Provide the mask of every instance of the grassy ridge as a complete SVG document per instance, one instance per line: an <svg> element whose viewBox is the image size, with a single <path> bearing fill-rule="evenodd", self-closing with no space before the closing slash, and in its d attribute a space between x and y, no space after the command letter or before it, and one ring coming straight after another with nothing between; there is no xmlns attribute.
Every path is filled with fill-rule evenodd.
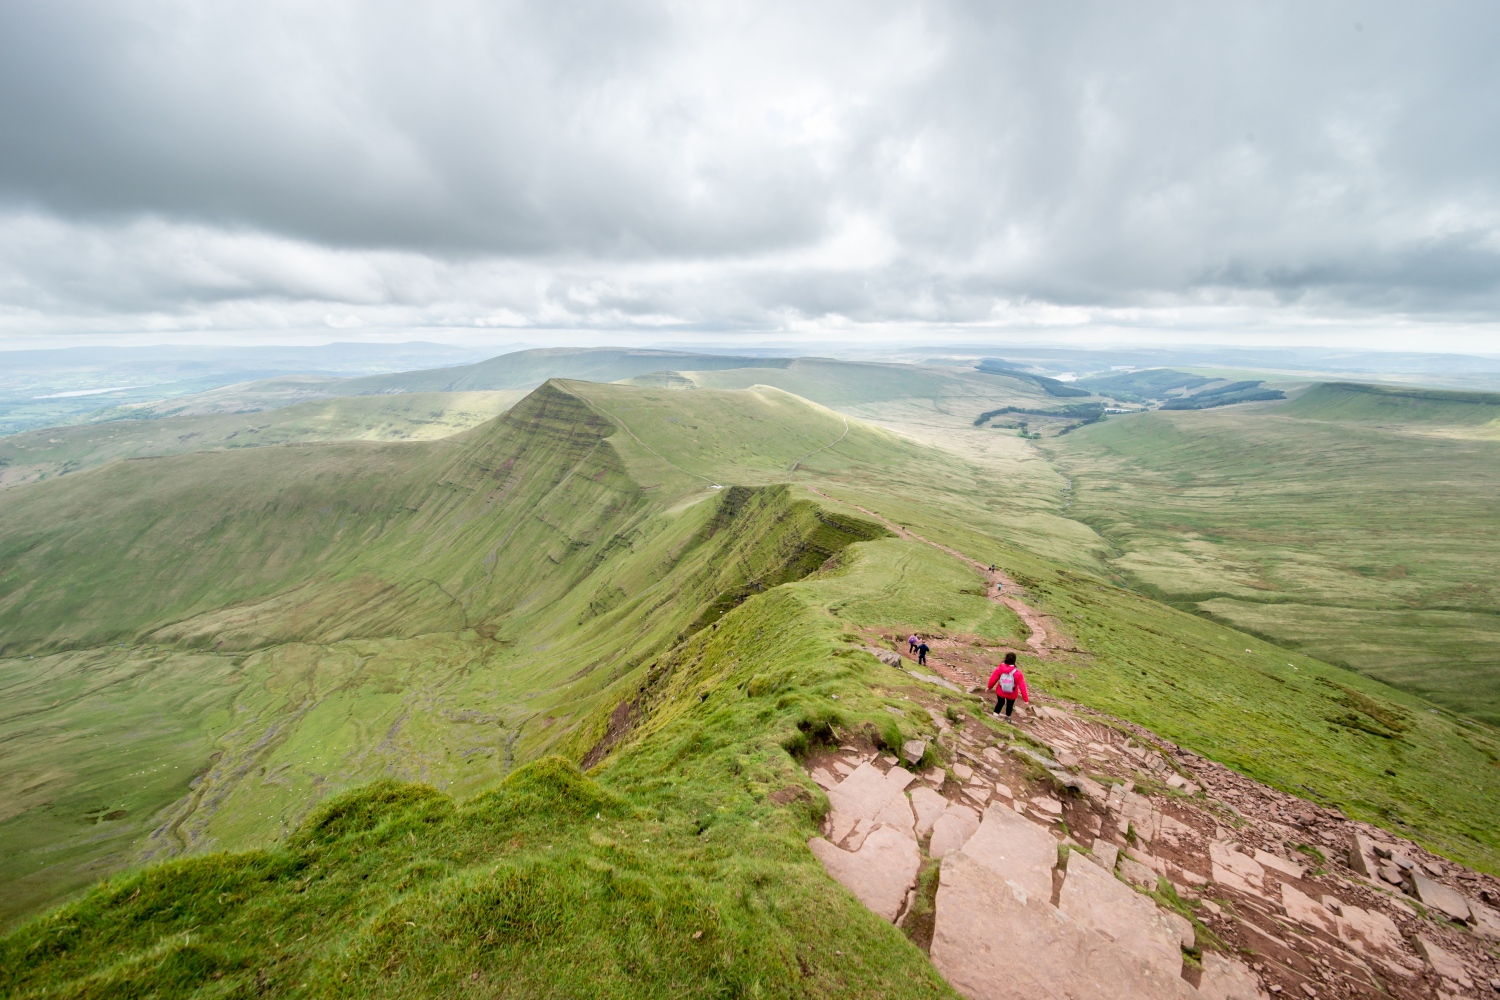
<svg viewBox="0 0 1500 1000"><path fill-rule="evenodd" d="M0 661L0 680L19 706L4 724L13 779L0 824L0 879L29 881L41 895L7 895L6 913L18 913L140 853L153 857L189 848L248 845L294 826L322 796L386 773L430 782L463 793L491 782L569 735L600 699L612 707L644 659L747 595L811 570L868 529L791 499L784 490L715 492L625 439L629 461L649 468L645 487L624 474L628 459L609 443L616 428L566 391L542 390L502 421L466 439L425 445L353 446L189 456L120 465L11 492L1 542L13 553L3 611L11 658ZM215 709L175 715L159 737L148 686L181 676L181 697ZM142 772L173 779L158 788ZM126 813L100 825L91 816Z"/></svg>
<svg viewBox="0 0 1500 1000"><path fill-rule="evenodd" d="M482 982L536 983L549 967L584 994L663 992L688 969L734 994L777 988L823 995L884 980L926 995L931 968L830 884L801 846L822 800L789 757L831 721L930 736L915 705L900 722L886 712L911 680L851 648L855 629L922 630L1011 642L1023 631L1011 616L976 594L978 579L949 556L915 542L874 538L842 506L773 485L789 480L868 507L978 558L1012 568L1079 651L1045 662L1022 658L1039 687L1117 712L1263 779L1379 821L1482 868L1500 868L1500 755L1491 736L1410 696L1118 588L1067 560L1022 548L1014 519L1030 498L992 486L981 464L845 418L775 390L691 392L559 383L469 436L430 445L366 446L365 454L411 466L382 486L400 507L359 509L358 545L316 536L306 563L286 562L253 593L220 593L218 606L174 611L176 597L117 594L166 662L231 668L206 688L202 724L163 749L203 778L141 828L147 851L264 846L263 852L174 861L165 875L130 875L6 940L14 991L161 989L188 982L231 995L266 980L331 994L417 995L479 972ZM86 816L130 785L124 771L89 774L89 794L65 801L66 774L43 786L0 829L4 871L67 892L110 864L86 840L109 827ZM577 761L596 745L623 704L637 724L586 790L620 804L616 827L480 824L471 810L524 762L557 752ZM369 591L338 590L375 577L399 587L432 581L464 615L463 627L429 632L386 618L375 633L289 638L332 617L299 613L327 590L366 608ZM154 647L68 649L67 627L32 624L36 651L0 664L35 706L24 731L64 739L80 728L47 693ZM453 797L376 790L367 826L394 836L327 844L305 824L323 796L384 775L430 783ZM705 973L688 927L707 906L724 915L715 967ZM183 456L212 474L173 477L193 503L243 454ZM263 545L227 498L215 513L226 552ZM100 717L145 711L103 685L74 702ZM114 483L107 469L35 487L77 504L89 483ZM523 896L485 894L498 871L533 873ZM82 581L71 598L103 615L115 605ZM305 484L288 522L325 506ZM466 899L517 918L474 924ZM63 845L76 852L50 872L28 867ZM32 529L51 511L72 523L68 503L31 507ZM213 658L194 645L228 635L236 648ZM537 808L575 786L554 772ZM579 903L582 916L555 918L555 899ZM275 601L310 578L318 593ZM438 605L412 603L414 621L439 613ZM54 680L25 687L44 660ZM353 455L344 445L294 450ZM822 572L776 587L814 565ZM270 925L298 932L265 939Z"/></svg>
<svg viewBox="0 0 1500 1000"><path fill-rule="evenodd" d="M895 587L910 585L951 616L970 596L949 587L952 561L917 543L887 539L857 544L850 557L811 578L752 597L651 664L639 689L649 711L590 780L554 757L518 770L498 786L460 803L418 786L379 784L326 804L282 843L261 851L188 859L116 880L4 939L3 988L13 995L240 995L268 989L313 996L430 997L464 990L604 996L664 995L679 990L708 994L951 996L918 950L826 879L803 845L826 801L796 765L794 755L830 731L861 729L889 741L933 734L924 712L904 701L912 680L848 646L847 630ZM1228 646L1236 634L1104 584L1064 572L1038 570L1028 584L1096 650L1086 661L1026 665L1040 685L1145 712L1212 749L1288 777L1328 782L1359 748L1323 738L1306 709L1324 696L1317 675L1346 680L1349 674L1308 663L1316 676L1276 682L1269 662L1253 665ZM1409 739L1421 747L1452 723L1413 721ZM1360 680L1379 714L1403 711L1374 685ZM1169 644L1185 647L1177 660L1158 665ZM1252 705L1261 713L1241 724L1231 720ZM1362 705L1350 692L1328 687L1348 704ZM887 705L907 706L899 720L884 711Z"/></svg>

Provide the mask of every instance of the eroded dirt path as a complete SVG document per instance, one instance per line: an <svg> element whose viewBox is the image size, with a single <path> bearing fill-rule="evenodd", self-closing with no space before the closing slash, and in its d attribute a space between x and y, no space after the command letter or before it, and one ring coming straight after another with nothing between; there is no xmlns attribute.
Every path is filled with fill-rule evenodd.
<svg viewBox="0 0 1500 1000"><path fill-rule="evenodd" d="M877 521L901 538L920 542L946 553L973 569L989 582L986 595L988 599L1005 606L1019 617L1029 630L1026 643L1035 655L1042 657L1050 655L1053 650L1067 647L1057 637L1055 628L1045 615L1018 597L1019 587L1013 579L1002 570L984 564L953 548L943 545L892 521L876 512L855 504L835 498L809 485L808 490L821 498L852 508Z"/></svg>

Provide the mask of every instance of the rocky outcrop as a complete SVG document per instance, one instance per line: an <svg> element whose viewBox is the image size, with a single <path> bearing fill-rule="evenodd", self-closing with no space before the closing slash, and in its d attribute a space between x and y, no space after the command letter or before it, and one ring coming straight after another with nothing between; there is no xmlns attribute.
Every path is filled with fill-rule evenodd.
<svg viewBox="0 0 1500 1000"><path fill-rule="evenodd" d="M1052 704L1024 722L1025 738L1007 738L974 723L939 726L934 750L947 764L915 776L895 758L852 746L808 761L813 780L827 790L831 809L813 849L828 870L876 913L905 925L923 858L941 862L936 893L926 914L933 963L963 995L982 1000L1005 997L1205 997L1226 1000L1356 998L1409 1000L1475 997L1500 975L1500 964L1486 949L1500 938L1500 885L1375 828L1237 776L1117 720L1102 720ZM928 717L949 721L943 694L921 689ZM1157 905L1173 895L1182 912Z"/></svg>

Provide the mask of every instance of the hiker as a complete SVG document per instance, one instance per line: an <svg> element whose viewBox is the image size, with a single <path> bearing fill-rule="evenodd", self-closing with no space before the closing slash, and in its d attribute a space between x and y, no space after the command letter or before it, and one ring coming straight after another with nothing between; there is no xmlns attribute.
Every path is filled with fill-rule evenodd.
<svg viewBox="0 0 1500 1000"><path fill-rule="evenodd" d="M996 692L997 701L993 710L995 714L1004 714L1008 719L1011 715L1018 695L1024 703L1029 704L1029 697L1023 673L1017 664L1017 655L1013 652L1006 652L1003 663L997 666L985 689Z"/></svg>
<svg viewBox="0 0 1500 1000"><path fill-rule="evenodd" d="M909 652L910 654L915 655L917 651L917 647L919 642L918 636L914 633L908 636Z"/></svg>
<svg viewBox="0 0 1500 1000"><path fill-rule="evenodd" d="M926 665L926 661L929 650L929 646L925 641L921 641L917 647L919 665Z"/></svg>

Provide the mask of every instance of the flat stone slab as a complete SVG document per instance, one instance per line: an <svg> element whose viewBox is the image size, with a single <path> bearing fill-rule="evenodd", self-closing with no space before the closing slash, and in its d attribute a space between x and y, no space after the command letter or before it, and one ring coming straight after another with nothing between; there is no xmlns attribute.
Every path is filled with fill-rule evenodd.
<svg viewBox="0 0 1500 1000"><path fill-rule="evenodd" d="M1373 910L1366 910L1344 902L1340 907L1338 926L1339 937L1359 953L1372 957L1389 954L1397 954L1404 951L1403 942L1397 926L1386 914Z"/></svg>
<svg viewBox="0 0 1500 1000"><path fill-rule="evenodd" d="M1431 909L1435 909L1457 921L1466 922L1470 919L1471 913L1468 903L1462 894L1448 886L1412 869L1407 876L1412 884L1414 897Z"/></svg>
<svg viewBox="0 0 1500 1000"><path fill-rule="evenodd" d="M1159 877L1155 871L1142 863L1131 858L1124 858L1119 863L1119 875L1127 882L1148 890L1153 889L1157 886Z"/></svg>
<svg viewBox="0 0 1500 1000"><path fill-rule="evenodd" d="M1441 977L1468 989L1473 989L1473 983L1460 959L1442 948L1426 936L1418 934L1414 940L1417 951L1427 960Z"/></svg>
<svg viewBox="0 0 1500 1000"><path fill-rule="evenodd" d="M931 956L934 965L953 987L972 1000L1196 1000L1200 995L1174 971L1169 975L1133 956L1101 934L1085 929L1046 901L962 850L944 859L937 896Z"/></svg>
<svg viewBox="0 0 1500 1000"><path fill-rule="evenodd" d="M980 817L974 809L958 804L952 804L934 824L928 852L931 857L941 859L949 853L963 848L980 827Z"/></svg>
<svg viewBox="0 0 1500 1000"><path fill-rule="evenodd" d="M809 848L822 863L829 875L846 887L871 911L892 922L897 918L908 891L914 884L922 861L916 842L891 827L881 827L869 832L858 852L844 851L820 837L808 842Z"/></svg>
<svg viewBox="0 0 1500 1000"><path fill-rule="evenodd" d="M1304 867L1281 857L1257 848L1254 855L1254 860L1264 868L1270 868L1288 875L1294 878L1301 878L1304 873Z"/></svg>
<svg viewBox="0 0 1500 1000"><path fill-rule="evenodd" d="M1493 909L1481 903L1471 902L1470 906L1472 919L1471 923L1477 936L1485 940L1493 942L1500 942L1500 914Z"/></svg>
<svg viewBox="0 0 1500 1000"><path fill-rule="evenodd" d="M827 791L831 807L829 818L829 840L834 844L839 844L864 821L875 821L896 798L910 812L902 792L915 776L910 772L898 767L892 767L889 772L883 773L871 762L864 762L841 782ZM911 822L902 822L904 826L910 829Z"/></svg>
<svg viewBox="0 0 1500 1000"><path fill-rule="evenodd" d="M1212 880L1218 884L1258 896L1262 895L1264 871L1261 865L1252 858L1231 849L1224 842L1214 841L1209 844L1212 867Z"/></svg>
<svg viewBox="0 0 1500 1000"><path fill-rule="evenodd" d="M1255 977L1243 963L1223 956L1216 952L1205 952L1202 959L1203 970L1198 992L1204 1000L1269 1000L1268 994L1261 990Z"/></svg>
<svg viewBox="0 0 1500 1000"><path fill-rule="evenodd" d="M914 828L915 818L910 802L904 794L897 792L874 819L875 824L896 829L914 841L917 839Z"/></svg>
<svg viewBox="0 0 1500 1000"><path fill-rule="evenodd" d="M1119 808L1120 814L1118 822L1121 835L1125 835L1132 826L1138 839L1150 842L1157 837L1161 821L1161 813L1147 798L1129 790L1124 795Z"/></svg>
<svg viewBox="0 0 1500 1000"><path fill-rule="evenodd" d="M1283 884L1281 888L1282 904L1289 918L1305 927L1322 930L1331 934L1337 934L1337 917L1319 901L1303 893L1291 885Z"/></svg>
<svg viewBox="0 0 1500 1000"><path fill-rule="evenodd" d="M919 839L924 838L931 834L935 823L943 814L948 807L948 800L936 791L926 787L918 787L911 792L911 802L916 815L915 834Z"/></svg>
<svg viewBox="0 0 1500 1000"><path fill-rule="evenodd" d="M1182 965L1180 931L1153 902L1098 866L1070 857L1057 907L1080 926L1100 933L1121 947L1166 974L1180 975Z"/></svg>
<svg viewBox="0 0 1500 1000"><path fill-rule="evenodd" d="M1052 888L1052 872L1057 862L1058 841L1043 827L1016 813L1012 808L995 804L986 809L979 828L963 847L963 852L972 859L1013 881L1029 894L1043 900L1050 900Z"/></svg>
<svg viewBox="0 0 1500 1000"><path fill-rule="evenodd" d="M1107 872L1113 873L1118 862L1120 850L1117 845L1104 841L1096 840L1092 848L1092 859Z"/></svg>

